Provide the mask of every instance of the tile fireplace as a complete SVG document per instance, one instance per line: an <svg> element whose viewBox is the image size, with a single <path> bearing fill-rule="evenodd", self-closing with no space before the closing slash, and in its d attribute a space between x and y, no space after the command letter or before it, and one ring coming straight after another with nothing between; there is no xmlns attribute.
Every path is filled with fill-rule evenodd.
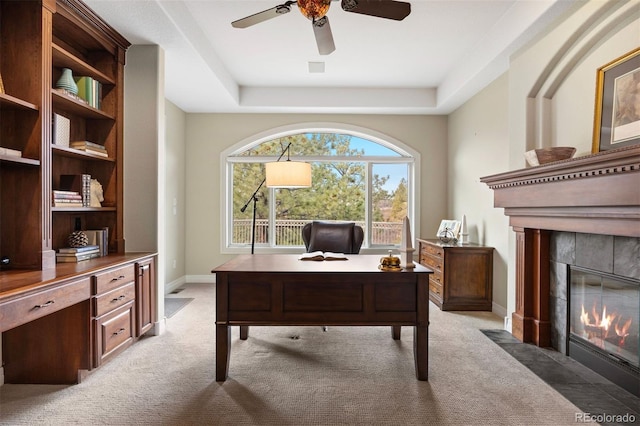
<svg viewBox="0 0 640 426"><path fill-rule="evenodd" d="M571 298L591 295L597 281L609 283L611 277L625 284L640 281L640 166L640 146L632 146L481 178L494 192L494 206L503 208L515 233L516 270L515 275L515 311L512 315L512 334L521 341L544 347L553 347L563 353L599 353L596 357L613 359L623 366L632 365L638 354L638 296L632 297L622 307L606 308L610 315L612 309L622 309L632 318L629 331L635 321L635 336L626 341L625 345L635 340L635 347L623 353L630 359L620 357L615 343L606 343L594 337L584 339L585 333L575 323L573 337L569 327L571 319L576 315L571 310L578 301ZM615 299L610 288L606 288L593 310L593 301L586 301L585 315L603 316L602 300ZM571 286L571 277L580 277L583 272L582 281L595 282L586 287ZM562 240L574 240L573 252L557 244ZM640 385L637 379L630 390L636 395L640 394ZM598 351L598 342L612 350Z"/></svg>

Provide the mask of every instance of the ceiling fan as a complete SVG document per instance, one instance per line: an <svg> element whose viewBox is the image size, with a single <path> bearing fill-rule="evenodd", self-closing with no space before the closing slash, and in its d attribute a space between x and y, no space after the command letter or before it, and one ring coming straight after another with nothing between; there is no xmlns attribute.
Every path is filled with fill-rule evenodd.
<svg viewBox="0 0 640 426"><path fill-rule="evenodd" d="M312 21L312 25L319 53L326 56L335 50L335 46L327 14L332 0L298 0L296 1L289 1L271 8L232 22L232 26L236 28L245 28L290 12L293 5L297 5L303 15ZM341 0L341 6L344 11L400 21L411 13L411 4L407 2L388 0Z"/></svg>

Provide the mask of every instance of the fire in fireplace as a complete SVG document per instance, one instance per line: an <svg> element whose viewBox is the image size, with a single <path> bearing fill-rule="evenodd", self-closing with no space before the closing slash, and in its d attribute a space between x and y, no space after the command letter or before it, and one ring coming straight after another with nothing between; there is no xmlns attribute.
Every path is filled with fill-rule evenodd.
<svg viewBox="0 0 640 426"><path fill-rule="evenodd" d="M570 270L569 339L569 355L577 359L605 375L610 377L613 368L613 376L623 376L621 386L629 388L622 383L629 382L632 393L636 393L640 376L640 283L634 280L572 266ZM586 357L591 360L585 362Z"/></svg>

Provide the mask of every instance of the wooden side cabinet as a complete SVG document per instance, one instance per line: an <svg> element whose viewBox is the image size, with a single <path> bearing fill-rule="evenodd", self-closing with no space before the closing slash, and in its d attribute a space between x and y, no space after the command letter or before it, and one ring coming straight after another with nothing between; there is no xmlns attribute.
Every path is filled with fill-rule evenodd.
<svg viewBox="0 0 640 426"><path fill-rule="evenodd" d="M477 311L492 311L493 265L493 248L470 243L463 245L444 243L439 240L418 239L419 263L435 271L430 277L429 288L430 300L442 310Z"/></svg>

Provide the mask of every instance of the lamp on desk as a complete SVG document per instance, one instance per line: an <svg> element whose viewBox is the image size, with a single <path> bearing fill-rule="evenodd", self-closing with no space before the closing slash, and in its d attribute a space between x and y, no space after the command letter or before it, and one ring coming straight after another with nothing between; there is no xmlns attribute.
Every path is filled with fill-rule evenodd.
<svg viewBox="0 0 640 426"><path fill-rule="evenodd" d="M310 187L311 185L311 164L303 162L290 161L289 152L291 144L290 142L275 162L270 162L265 164L266 176L245 204L240 211L244 212L250 203L253 201L252 234L251 249L251 254L254 254L256 226L256 216L257 194L265 183L268 188L288 188L292 189ZM280 162L286 152L288 160Z"/></svg>

